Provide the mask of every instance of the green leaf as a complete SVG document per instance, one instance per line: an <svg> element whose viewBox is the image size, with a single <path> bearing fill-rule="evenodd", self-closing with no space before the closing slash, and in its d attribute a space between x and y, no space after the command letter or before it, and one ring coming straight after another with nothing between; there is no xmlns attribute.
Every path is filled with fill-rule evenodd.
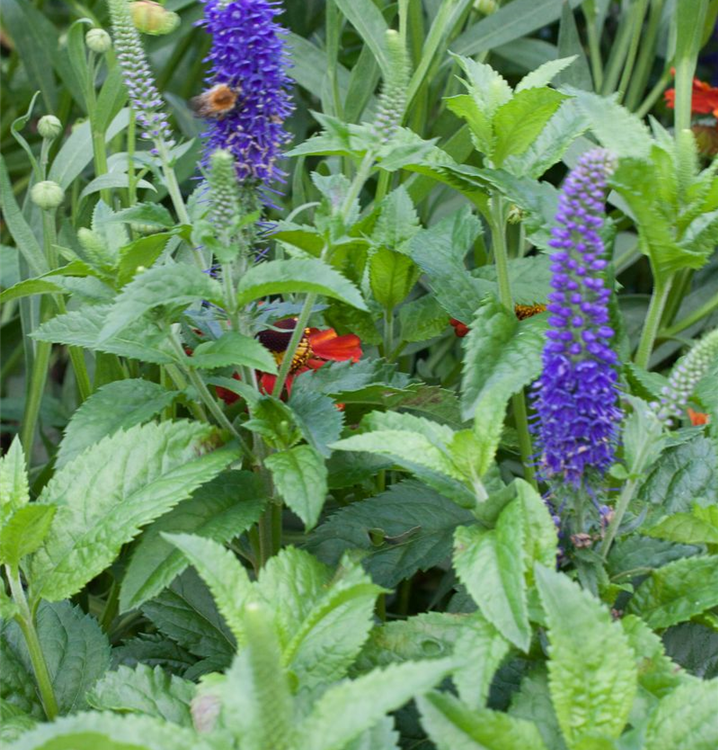
<svg viewBox="0 0 718 750"><path fill-rule="evenodd" d="M141 612L163 635L165 645L174 641L188 652L218 664L218 668L228 667L236 650L236 642L224 619L220 613L209 589L194 569L190 568L175 579L170 586L158 596L142 605ZM160 662L155 660L149 662L151 666ZM145 653L146 649L140 649L140 654Z"/></svg>
<svg viewBox="0 0 718 750"><path fill-rule="evenodd" d="M464 618L463 627L456 640L455 653L461 656L463 663L454 673L452 678L462 701L468 709L475 710L484 708L495 672L510 651L510 643L479 613L473 613Z"/></svg>
<svg viewBox="0 0 718 750"><path fill-rule="evenodd" d="M319 259L297 259L268 261L251 267L244 275L238 284L238 304L245 304L262 297L276 294L295 293L314 293L337 299L365 312L367 308L358 289L347 279L337 271Z"/></svg>
<svg viewBox="0 0 718 750"><path fill-rule="evenodd" d="M420 230L419 219L411 199L405 187L402 185L387 196L381 203L379 216L371 236L373 246L404 252L406 243Z"/></svg>
<svg viewBox="0 0 718 750"><path fill-rule="evenodd" d="M718 674L718 633L714 629L695 622L689 622L678 625L667 630L662 637L662 641L671 664L678 664L689 673L701 679L714 679Z"/></svg>
<svg viewBox="0 0 718 750"><path fill-rule="evenodd" d="M174 264L154 267L136 277L125 286L108 312L105 323L100 333L99 342L105 342L127 327L135 320L149 311L159 307L166 307L169 315L178 313L194 302L205 300L212 301L221 299L221 289L219 283L191 264Z"/></svg>
<svg viewBox="0 0 718 750"><path fill-rule="evenodd" d="M33 595L55 601L71 596L114 561L122 545L136 537L140 528L168 511L200 485L219 473L236 456L236 448L227 448L208 452L217 434L208 426L183 422L139 425L106 438L93 446L54 475L38 499L39 503L58 506L51 530L42 547L33 557L30 578Z"/></svg>
<svg viewBox="0 0 718 750"><path fill-rule="evenodd" d="M303 520L306 529L311 529L317 522L327 494L327 472L323 457L310 445L300 445L286 450L270 454L265 460L265 465L269 470L279 495L283 498L289 508Z"/></svg>
<svg viewBox="0 0 718 750"><path fill-rule="evenodd" d="M558 56L574 55L575 61L570 67L559 74L554 85L558 86L567 85L588 91L594 91L594 86L591 71L577 26L575 17L571 6L567 3L563 6L559 30L558 45ZM598 25L598 21L593 19L589 22Z"/></svg>
<svg viewBox="0 0 718 750"><path fill-rule="evenodd" d="M371 288L375 299L385 310L390 311L402 302L410 293L420 274L416 265L411 258L396 251L381 247L372 254L369 261L369 275Z"/></svg>
<svg viewBox="0 0 718 750"><path fill-rule="evenodd" d="M413 480L405 480L391 486L387 491L375 497L353 503L335 512L310 535L307 548L330 565L336 565L347 548L364 550L363 565L376 583L392 589L419 570L428 570L451 557L453 533L457 526L468 523L474 518L470 513L426 486Z"/></svg>
<svg viewBox="0 0 718 750"><path fill-rule="evenodd" d="M674 561L654 571L638 588L628 604L627 612L639 615L653 629L662 629L690 619L694 616L718 605L718 556L701 556Z"/></svg>
<svg viewBox="0 0 718 750"><path fill-rule="evenodd" d="M119 248L117 262L117 285L123 287L136 277L139 267L150 268L166 249L171 238L178 236L175 231L160 232L139 238ZM119 212L108 219L113 221L125 212Z"/></svg>
<svg viewBox="0 0 718 750"><path fill-rule="evenodd" d="M247 633L247 645L237 656L221 689L221 722L236 737L241 737L243 750L263 750L268 747L274 750L289 750L301 746L294 743L296 731L293 713L293 702L288 675L282 662L280 647L274 630L271 625L271 615L266 606L251 601L246 607L241 628Z"/></svg>
<svg viewBox="0 0 718 750"><path fill-rule="evenodd" d="M311 389L312 382L311 378L302 378L295 380L290 398L287 403L293 414L294 420L301 431L304 438L316 451L326 458L331 454L331 450L327 445L339 439L343 425L343 413L331 398Z"/></svg>
<svg viewBox="0 0 718 750"><path fill-rule="evenodd" d="M549 687L557 718L568 747L578 747L582 739L592 734L599 734L608 738L618 738L627 722L637 687L637 675L633 652L619 624L612 621L608 609L565 575L537 564L535 571L537 586L548 624L549 647Z"/></svg>
<svg viewBox="0 0 718 750"><path fill-rule="evenodd" d="M277 612L276 618L283 636L283 661L297 677L301 686L309 690L332 683L345 676L347 670L355 660L372 627L375 602L378 595L387 591L372 582L358 563L343 559L335 577L330 580L329 571L306 552L289 548L259 579L258 589L270 608ZM299 602L301 596L307 601Z"/></svg>
<svg viewBox="0 0 718 750"><path fill-rule="evenodd" d="M80 200L106 189L128 189L130 184L130 176L127 172L114 171L97 176L81 191ZM136 188L146 189L150 189L156 193L156 188L148 181L141 179L136 182Z"/></svg>
<svg viewBox="0 0 718 750"><path fill-rule="evenodd" d="M145 531L134 552L123 578L120 596L120 611L125 611L138 607L159 593L184 571L187 565L187 558L162 537L163 533L188 533L208 538L220 543L227 542L245 531L258 520L265 505L264 491L255 473L243 471L225 472L196 490L189 499L156 521Z"/></svg>
<svg viewBox="0 0 718 750"><path fill-rule="evenodd" d="M168 391L163 387L153 382L141 379L131 379L111 382L100 388L81 404L78 410L74 412L68 424L56 458L55 467L60 469L79 455L85 450L102 439L121 430L125 430L148 421L172 403L180 393L176 391Z"/></svg>
<svg viewBox="0 0 718 750"><path fill-rule="evenodd" d="M207 584L224 619L240 645L244 645L245 639L243 620L243 605L250 592L250 582L245 570L233 554L217 542L200 536L187 534L164 534L162 537L181 551Z"/></svg>
<svg viewBox="0 0 718 750"><path fill-rule="evenodd" d="M337 0L337 6L356 29L364 41L371 50L385 77L390 76L394 73L390 67L389 59L386 49L385 34L388 27L378 7L370 0Z"/></svg>
<svg viewBox="0 0 718 750"><path fill-rule="evenodd" d="M85 694L105 672L109 666L110 650L107 638L100 628L96 620L67 601L53 603L41 602L36 615L36 628L60 711L66 713L83 709L86 705ZM15 622L7 629L7 638L29 672L32 673L32 664L25 639Z"/></svg>
<svg viewBox="0 0 718 750"><path fill-rule="evenodd" d="M3 706L9 705L14 709L30 716L35 719L43 719L45 715L36 687L31 666L25 667L24 662L8 641L8 630L11 634L14 628L18 628L17 624L11 624L12 614L3 625L2 634L0 638L0 658L2 662L2 670L0 670L0 699ZM22 637L18 629L15 636ZM20 642L16 637L15 641L19 646Z"/></svg>
<svg viewBox="0 0 718 750"><path fill-rule="evenodd" d="M277 374L277 365L272 353L257 340L233 331L224 333L219 339L202 343L194 349L189 365L195 367L211 369L228 366L245 366L272 374Z"/></svg>
<svg viewBox="0 0 718 750"><path fill-rule="evenodd" d="M545 88L528 88L515 94L511 100L501 106L496 112L493 122L495 137L492 158L496 165L501 166L507 156L523 154L533 143L567 96L555 90Z"/></svg>
<svg viewBox="0 0 718 750"><path fill-rule="evenodd" d="M531 640L531 630L528 619L526 586L523 570L524 551L523 553L524 533L521 504L514 501L504 509L499 516L495 529L490 531L476 527L459 527L455 532L454 565L458 578L466 587L486 619L493 625L512 643L523 651L527 651Z"/></svg>
<svg viewBox="0 0 718 750"><path fill-rule="evenodd" d="M704 508L696 505L691 513L677 513L661 519L658 523L642 532L648 536L688 544L718 544L718 506L711 506Z"/></svg>
<svg viewBox="0 0 718 750"><path fill-rule="evenodd" d="M151 668L141 663L135 669L121 666L115 671L109 672L97 683L87 696L87 702L95 709L113 711L120 713L144 714L183 726L191 726L190 703L195 693L195 684L164 672L160 667Z"/></svg>
<svg viewBox="0 0 718 750"><path fill-rule="evenodd" d="M108 712L85 712L62 717L53 722L41 724L23 735L8 750L115 750L208 750L213 750L217 746L205 740L194 731L147 716L134 715L118 716Z"/></svg>
<svg viewBox="0 0 718 750"><path fill-rule="evenodd" d="M4 526L5 522L15 511L29 503L29 489L24 451L18 435L13 440L9 449L5 455L0 458L0 527Z"/></svg>
<svg viewBox="0 0 718 750"><path fill-rule="evenodd" d="M422 724L431 738L436 742L438 750L525 750L529 747L533 750L547 750L537 727L531 722L520 719L501 712L487 709L470 710L451 694L434 692L416 700L422 717Z"/></svg>
<svg viewBox="0 0 718 750"><path fill-rule="evenodd" d="M63 289L55 283L43 278L33 278L24 280L7 289L0 294L0 303L5 304L16 299L20 299L29 296L44 294L53 294L62 293Z"/></svg>
<svg viewBox="0 0 718 750"><path fill-rule="evenodd" d="M497 299L489 297L482 304L473 320L467 337L462 382L462 408L464 419L473 417L479 422L484 421L484 412L494 407L496 403L506 403L509 398L531 382L539 375L541 368L541 355L544 344L545 316L538 315L519 322L513 312L505 308Z"/></svg>
<svg viewBox="0 0 718 750"><path fill-rule="evenodd" d="M449 324L449 315L432 295L426 295L417 299L412 300L401 306L399 313L401 340L408 342L423 342L445 333Z"/></svg>
<svg viewBox="0 0 718 750"><path fill-rule="evenodd" d="M637 116L619 104L614 97L609 98L590 92L570 88L569 93L573 96L579 109L590 121L592 130L601 144L619 158L626 157L643 160L648 160L651 151L652 141L648 128Z"/></svg>
<svg viewBox="0 0 718 750"><path fill-rule="evenodd" d="M533 88L542 88L548 86L556 76L574 63L578 57L577 54L552 60L549 60L528 74L519 82L515 88L516 93Z"/></svg>
<svg viewBox="0 0 718 750"><path fill-rule="evenodd" d="M454 663L450 658L412 662L375 670L354 680L329 688L314 704L312 712L298 727L297 746L314 750L342 750L347 743L372 726L386 714L400 707L412 697L425 693L444 678L450 671Z"/></svg>
<svg viewBox="0 0 718 750"><path fill-rule="evenodd" d="M166 332L161 330L149 317L142 317L132 322L122 331L108 340L100 340L100 335L107 315L112 308L107 305L86 305L81 309L53 317L33 332L32 337L37 340L72 345L157 364L169 364L175 361L167 342Z"/></svg>
<svg viewBox="0 0 718 750"><path fill-rule="evenodd" d="M714 709L718 703L718 680L693 682L679 687L661 701L657 709L650 718L646 727L644 746L645 750L713 750L718 744L718 712Z"/></svg>
<svg viewBox="0 0 718 750"><path fill-rule="evenodd" d="M18 508L4 524L0 533L0 561L13 567L18 565L22 558L38 549L49 531L56 508L52 506L45 506L34 503Z"/></svg>
<svg viewBox="0 0 718 750"><path fill-rule="evenodd" d="M541 665L522 678L519 690L512 695L508 713L513 716L533 722L537 727L546 746L554 750L566 750L566 746L563 740L551 699L549 689L548 674L545 666Z"/></svg>

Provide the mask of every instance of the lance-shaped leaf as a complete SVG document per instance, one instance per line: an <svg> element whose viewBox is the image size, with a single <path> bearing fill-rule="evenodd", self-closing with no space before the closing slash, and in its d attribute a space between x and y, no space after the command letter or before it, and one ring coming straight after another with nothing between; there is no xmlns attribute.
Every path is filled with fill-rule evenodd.
<svg viewBox="0 0 718 750"><path fill-rule="evenodd" d="M345 682L328 689L314 705L311 713L298 728L297 747L315 750L342 750L346 744L377 722L386 714L400 707L413 697L424 694L448 675L455 663L454 659L436 659L388 666L384 669L377 669L354 680Z"/></svg>
<svg viewBox="0 0 718 750"><path fill-rule="evenodd" d="M6 454L0 458L0 525L4 524L7 519L18 509L27 504L29 500L29 488L26 470L25 455L19 437L16 436Z"/></svg>
<svg viewBox="0 0 718 750"><path fill-rule="evenodd" d="M718 703L718 681L714 679L709 681L695 681L679 687L661 701L649 720L646 728L644 750L714 750L718 745L718 713L715 708Z"/></svg>
<svg viewBox="0 0 718 750"><path fill-rule="evenodd" d="M195 692L195 684L163 671L160 667L151 668L145 664L139 664L133 669L121 665L116 671L108 672L94 687L87 696L87 701L94 709L139 714L156 717L178 725L191 726L190 704Z"/></svg>
<svg viewBox="0 0 718 750"><path fill-rule="evenodd" d="M162 424L140 425L106 438L69 463L52 478L37 502L58 507L52 527L42 546L33 557L30 576L32 595L54 601L70 597L114 561L122 545L132 540L141 528L169 510L192 493L198 486L214 477L236 456L236 449L227 447L207 453L216 439L216 432L208 426L183 422L166 422Z"/></svg>
<svg viewBox="0 0 718 750"><path fill-rule="evenodd" d="M38 549L49 531L56 507L34 503L18 508L0 530L0 562L13 566L17 566L22 558Z"/></svg>
<svg viewBox="0 0 718 750"><path fill-rule="evenodd" d="M612 621L608 609L565 575L537 564L535 572L539 593L546 616L550 646L549 651L549 687L557 718L568 747L579 747L582 739L592 734L613 738L619 737L627 722L637 687L637 673L634 654L619 624Z"/></svg>
<svg viewBox="0 0 718 750"><path fill-rule="evenodd" d="M317 522L327 494L327 470L322 455L310 445L300 445L286 450L270 454L265 460L265 465L269 470L277 490L288 506L292 510L301 518L307 529L311 529Z"/></svg>
<svg viewBox="0 0 718 750"><path fill-rule="evenodd" d="M238 304L245 304L259 298L274 294L293 293L314 293L337 299L361 310L368 310L359 291L354 284L336 270L319 259L303 258L295 259L270 261L253 266L244 274L238 286Z"/></svg>
<svg viewBox="0 0 718 750"><path fill-rule="evenodd" d="M524 574L524 528L521 504L514 501L501 512L495 529L489 531L478 527L459 527L455 534L454 564L458 577L466 587L482 613L506 638L523 651L528 651L532 632L528 620L526 585Z"/></svg>
<svg viewBox="0 0 718 750"><path fill-rule="evenodd" d="M227 542L247 529L258 520L265 505L264 490L258 477L254 472L240 471L231 471L223 473L194 492L191 499L184 502L148 527L137 545L123 578L120 596L121 612L141 606L146 601L156 596L180 574L188 564L187 558L162 537L162 533L189 533L209 538L217 542Z"/></svg>
<svg viewBox="0 0 718 750"><path fill-rule="evenodd" d="M528 750L547 750L536 725L531 722L497 711L487 709L471 710L453 696L447 693L433 692L417 700L421 716L422 723L439 750Z"/></svg>
<svg viewBox="0 0 718 750"><path fill-rule="evenodd" d="M251 585L247 573L235 556L220 544L210 539L188 534L163 534L164 538L179 549L196 569L211 591L218 609L240 645L245 644L246 636L244 630L243 611L245 602L251 591Z"/></svg>
<svg viewBox="0 0 718 750"><path fill-rule="evenodd" d="M230 330L215 341L207 341L198 345L194 350L189 364L194 367L205 368L213 368L229 366L245 366L270 373L277 373L276 362L270 351L255 339Z"/></svg>
<svg viewBox="0 0 718 750"><path fill-rule="evenodd" d="M660 629L688 620L701 613L718 605L718 556L703 556L676 560L654 571L639 587L629 603L627 611L642 617L651 628Z"/></svg>
<svg viewBox="0 0 718 750"><path fill-rule="evenodd" d="M56 458L55 469L60 469L89 447L121 429L125 430L149 420L173 402L180 392L169 391L160 385L144 379L129 379L115 381L99 388L74 412L68 424Z"/></svg>

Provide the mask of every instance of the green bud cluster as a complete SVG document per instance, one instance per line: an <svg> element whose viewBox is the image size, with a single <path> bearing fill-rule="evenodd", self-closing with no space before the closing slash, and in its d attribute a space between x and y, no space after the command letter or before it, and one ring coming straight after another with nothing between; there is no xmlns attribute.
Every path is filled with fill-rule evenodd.
<svg viewBox="0 0 718 750"><path fill-rule="evenodd" d="M714 329L693 346L691 350L674 366L669 377L668 384L662 389L660 402L655 402L651 405L659 417L668 427L672 426L674 418L680 418L684 411L698 383L707 373L718 355L718 329Z"/></svg>
<svg viewBox="0 0 718 750"><path fill-rule="evenodd" d="M383 144L389 140L401 123L407 104L407 90L410 76L409 63L404 43L399 33L395 30L387 30L385 38L389 61L388 70L384 71L384 79L381 93L379 97L378 112L374 125L377 136Z"/></svg>

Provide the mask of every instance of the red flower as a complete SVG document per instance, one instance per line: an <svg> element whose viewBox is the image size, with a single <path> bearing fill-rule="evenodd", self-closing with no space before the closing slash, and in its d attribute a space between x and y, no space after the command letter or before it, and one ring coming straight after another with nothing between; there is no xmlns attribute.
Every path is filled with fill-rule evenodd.
<svg viewBox="0 0 718 750"><path fill-rule="evenodd" d="M358 361L362 355L361 342L358 336L351 334L339 336L333 329L306 328L297 348L285 384L286 393L290 394L294 378L305 371L318 369L330 361ZM257 334L257 338L273 355L278 366L281 365L297 322L293 317L275 322L274 328L279 330L265 330ZM260 388L264 393L272 394L276 382L276 376L269 373L258 373ZM235 402L239 397L227 389L217 387L217 395L229 405ZM239 380L239 375L235 373L233 377Z"/></svg>
<svg viewBox="0 0 718 750"><path fill-rule="evenodd" d="M718 88L713 87L706 83L694 77L692 91L692 112L695 114L712 114L718 119ZM675 108L675 89L672 88L665 91L664 95L666 103L669 108Z"/></svg>
<svg viewBox="0 0 718 750"><path fill-rule="evenodd" d="M693 427L694 426L701 426L705 425L709 423L709 415L704 413L698 412L689 407L687 410L688 416Z"/></svg>
<svg viewBox="0 0 718 750"><path fill-rule="evenodd" d="M454 318L451 318L450 321L451 326L454 327L455 335L460 338L464 337L468 334L469 330L468 326L462 322Z"/></svg>

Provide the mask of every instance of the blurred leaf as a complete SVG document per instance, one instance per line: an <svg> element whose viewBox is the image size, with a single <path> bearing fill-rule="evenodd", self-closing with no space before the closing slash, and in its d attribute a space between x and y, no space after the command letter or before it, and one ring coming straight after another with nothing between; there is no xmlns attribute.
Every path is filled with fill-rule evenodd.
<svg viewBox="0 0 718 750"><path fill-rule="evenodd" d="M669 628L663 635L663 642L668 656L691 674L701 679L713 679L718 676L718 632L701 624L694 622L688 622Z"/></svg>
<svg viewBox="0 0 718 750"><path fill-rule="evenodd" d="M690 619L695 616L718 605L718 556L699 556L674 561L656 570L639 586L628 604L627 612L641 616L651 628L658 629L665 628Z"/></svg>
<svg viewBox="0 0 718 750"><path fill-rule="evenodd" d="M385 35L388 27L378 7L370 0L336 0L336 4L345 16L357 30L364 41L371 50L380 66L386 76L392 75L386 47Z"/></svg>
<svg viewBox="0 0 718 750"><path fill-rule="evenodd" d="M196 347L188 364L193 367L214 369L220 367L232 366L236 367L245 366L268 373L277 374L277 365L272 353L257 340L251 337L232 331L227 331L217 340L203 342Z"/></svg>
<svg viewBox="0 0 718 750"><path fill-rule="evenodd" d="M547 618L549 641L549 687L557 718L568 747L579 747L582 739L593 734L611 738L618 738L626 725L636 691L637 675L633 652L618 622L612 622L608 609L565 575L542 566L536 566L536 579L542 605Z"/></svg>
<svg viewBox="0 0 718 750"><path fill-rule="evenodd" d="M45 506L34 503L17 509L3 525L0 531L0 561L7 565L14 567L18 565L22 558L38 549L47 535L56 509L50 506Z"/></svg>
<svg viewBox="0 0 718 750"><path fill-rule="evenodd" d="M588 91L593 91L594 87L590 68L579 33L571 6L566 2L562 9L558 41L558 53L560 57L574 56L574 61L569 67L559 73L555 85L567 85ZM593 23L593 19L589 19L587 23Z"/></svg>

